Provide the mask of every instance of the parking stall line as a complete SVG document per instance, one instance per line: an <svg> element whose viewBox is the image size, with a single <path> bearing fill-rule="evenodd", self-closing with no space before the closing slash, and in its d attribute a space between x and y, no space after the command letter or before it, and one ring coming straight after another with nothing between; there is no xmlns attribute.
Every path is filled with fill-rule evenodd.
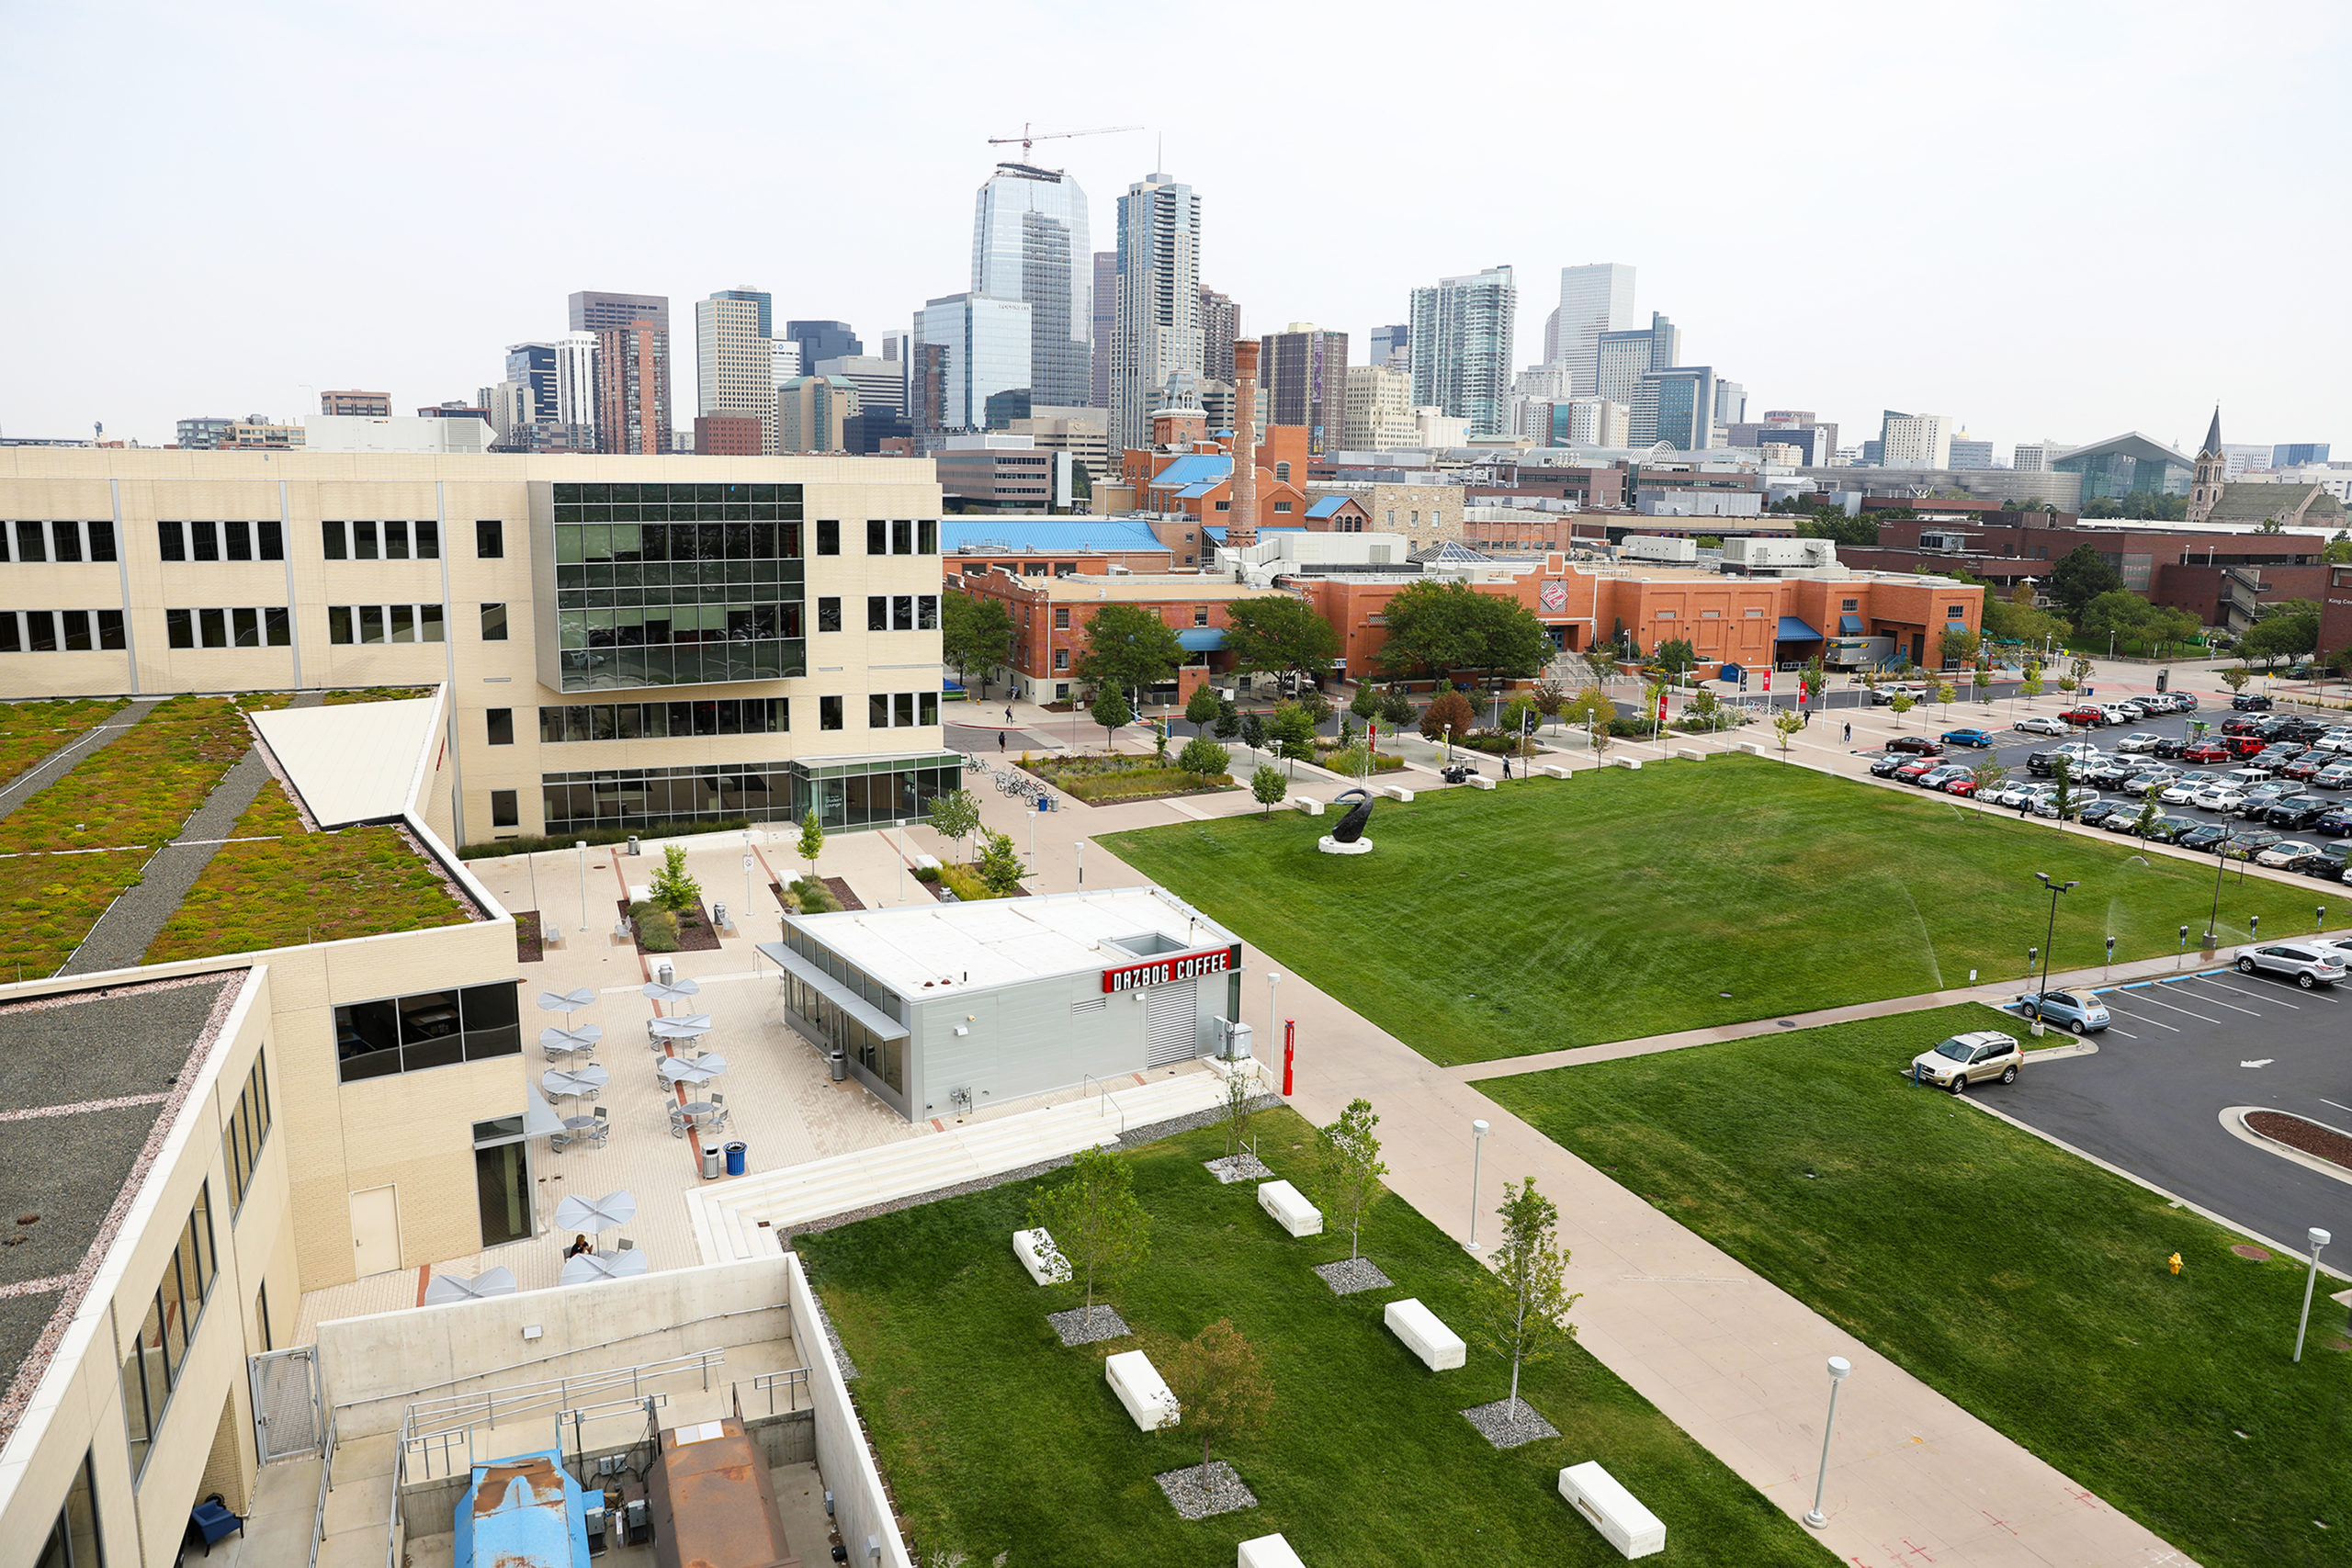
<svg viewBox="0 0 2352 1568"><path fill-rule="evenodd" d="M2250 1016L2261 1017L2263 1013L2258 1010L2249 1009L2223 1000L2217 997L2202 996L2200 1000ZM2292 1008L2292 1004L2280 1003L2284 1005ZM2245 995L2253 994L2241 992Z"/></svg>
<svg viewBox="0 0 2352 1568"><path fill-rule="evenodd" d="M2236 994L2267 1001L2295 1010L2300 1010L2300 1005L2286 1001L2282 998L2244 989L2204 976L2199 976L2195 978L2218 988L2229 990ZM2229 1006L2233 1005L2224 1002L2218 1005Z"/></svg>
<svg viewBox="0 0 2352 1568"><path fill-rule="evenodd" d="M2176 1011L2211 1024L2220 1024L2222 1021L2214 1020L2186 1009L2177 1007L2151 996L2143 998L2152 1005L2164 1008L2169 1010Z"/></svg>

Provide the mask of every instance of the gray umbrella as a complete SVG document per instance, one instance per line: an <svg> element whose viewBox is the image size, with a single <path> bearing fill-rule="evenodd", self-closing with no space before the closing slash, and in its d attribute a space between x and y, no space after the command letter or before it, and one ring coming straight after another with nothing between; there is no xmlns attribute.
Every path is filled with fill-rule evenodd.
<svg viewBox="0 0 2352 1568"><path fill-rule="evenodd" d="M565 1028L550 1027L543 1030L538 1040L547 1052L557 1055L590 1051L600 1042L604 1032L600 1025L590 1024Z"/></svg>
<svg viewBox="0 0 2352 1568"><path fill-rule="evenodd" d="M637 1201L630 1190L622 1190L596 1198L568 1196L560 1201L555 1216L557 1228L562 1230L600 1232L619 1227L628 1223L637 1212Z"/></svg>
<svg viewBox="0 0 2352 1568"><path fill-rule="evenodd" d="M695 1060L675 1057L665 1057L659 1062L659 1070L662 1077L673 1083L683 1081L698 1087L707 1084L726 1070L727 1065L723 1057L715 1054L707 1054Z"/></svg>
<svg viewBox="0 0 2352 1568"><path fill-rule="evenodd" d="M515 1277L510 1269L497 1266L474 1278L450 1274L435 1274L428 1283L423 1304L437 1304L514 1293L516 1286Z"/></svg>
<svg viewBox="0 0 2352 1568"><path fill-rule="evenodd" d="M567 993L541 992L537 999L537 1005L543 1010L570 1013L592 1006L595 1000L594 992L583 987Z"/></svg>
<svg viewBox="0 0 2352 1568"><path fill-rule="evenodd" d="M603 1089L609 1081L609 1071L602 1066L591 1063L570 1070L551 1070L542 1075L541 1086L544 1092L552 1097L576 1096Z"/></svg>
<svg viewBox="0 0 2352 1568"><path fill-rule="evenodd" d="M649 1022L650 1032L656 1038L690 1039L710 1032L713 1026L710 1015L679 1015L666 1018L655 1018Z"/></svg>
<svg viewBox="0 0 2352 1568"><path fill-rule="evenodd" d="M564 1264L560 1276L560 1283L567 1285L642 1274L649 1272L650 1261L641 1250L628 1249L609 1254L593 1253L576 1256Z"/></svg>
<svg viewBox="0 0 2352 1568"><path fill-rule="evenodd" d="M675 977L666 982L658 980L650 982L641 987L642 994L657 1003L671 1003L680 1001L699 992L700 987L695 980L685 977Z"/></svg>

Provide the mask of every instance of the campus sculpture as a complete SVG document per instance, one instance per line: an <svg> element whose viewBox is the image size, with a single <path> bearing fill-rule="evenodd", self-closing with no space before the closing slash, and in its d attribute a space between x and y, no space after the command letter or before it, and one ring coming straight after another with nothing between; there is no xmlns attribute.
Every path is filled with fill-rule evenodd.
<svg viewBox="0 0 2352 1568"><path fill-rule="evenodd" d="M1318 840L1318 849L1324 852L1337 854L1359 854L1368 852L1374 848L1371 840L1362 838L1373 810L1374 797L1368 789L1358 787L1342 791L1334 800L1334 805L1354 798L1355 804L1350 807L1330 833Z"/></svg>

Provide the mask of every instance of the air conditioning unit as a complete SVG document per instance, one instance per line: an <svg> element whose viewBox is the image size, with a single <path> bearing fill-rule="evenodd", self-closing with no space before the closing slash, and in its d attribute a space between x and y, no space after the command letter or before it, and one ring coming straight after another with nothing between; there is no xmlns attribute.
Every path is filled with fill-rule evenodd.
<svg viewBox="0 0 2352 1568"><path fill-rule="evenodd" d="M1250 1023L1217 1016L1212 1019L1211 1033L1213 1055L1221 1059L1231 1060L1249 1059L1252 1055L1253 1030Z"/></svg>

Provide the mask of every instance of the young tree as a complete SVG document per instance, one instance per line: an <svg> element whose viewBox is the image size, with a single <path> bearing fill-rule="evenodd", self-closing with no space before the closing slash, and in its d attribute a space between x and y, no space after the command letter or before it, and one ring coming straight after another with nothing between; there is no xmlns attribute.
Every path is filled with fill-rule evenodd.
<svg viewBox="0 0 2352 1568"><path fill-rule="evenodd" d="M1189 1340L1160 1343L1156 1360L1179 1404L1178 1414L1168 1418L1200 1435L1204 1449L1199 1483L1204 1498L1213 1495L1210 1455L1215 1440L1231 1441L1262 1428L1271 1412L1275 1393L1261 1358L1227 1319L1218 1319Z"/></svg>
<svg viewBox="0 0 2352 1568"><path fill-rule="evenodd" d="M1408 693L1400 685L1392 685L1384 692L1381 706L1381 716L1389 725L1391 733L1396 733L1415 723L1418 711Z"/></svg>
<svg viewBox="0 0 2352 1568"><path fill-rule="evenodd" d="M985 698L989 671L1008 662L1014 625L1003 602L952 591L944 595L941 609L942 660L957 671L960 681L969 688L977 675L981 696Z"/></svg>
<svg viewBox="0 0 2352 1568"><path fill-rule="evenodd" d="M1282 771L1268 764L1261 764L1252 772L1250 784L1253 798L1265 807L1265 815L1270 818L1272 806L1281 802L1287 794L1288 782Z"/></svg>
<svg viewBox="0 0 2352 1568"><path fill-rule="evenodd" d="M1974 785L1973 797L1980 806L1985 803L1986 797L2004 787L2011 771L2009 767L1989 758L1972 770L1972 778Z"/></svg>
<svg viewBox="0 0 2352 1568"><path fill-rule="evenodd" d="M1980 657L1973 673L1972 680L1979 703L1990 706L1990 690L1993 683L1993 676L1989 662Z"/></svg>
<svg viewBox="0 0 2352 1568"><path fill-rule="evenodd" d="M1097 689L1089 710L1095 722L1106 730L1106 754L1112 750L1117 729L1132 721L1135 714L1119 687L1106 683Z"/></svg>
<svg viewBox="0 0 2352 1568"><path fill-rule="evenodd" d="M1078 663L1078 674L1094 684L1136 692L1170 682L1188 656L1174 632L1155 612L1136 605L1114 604L1100 608L1086 623L1086 647Z"/></svg>
<svg viewBox="0 0 2352 1568"><path fill-rule="evenodd" d="M1242 714L1239 718L1238 732L1243 744L1254 751L1265 750L1268 731L1265 720L1261 713L1253 709Z"/></svg>
<svg viewBox="0 0 2352 1568"><path fill-rule="evenodd" d="M1279 745L1280 754L1290 760L1312 760L1316 728L1315 721L1306 709L1298 704L1284 702L1278 705L1268 727L1270 735Z"/></svg>
<svg viewBox="0 0 2352 1568"><path fill-rule="evenodd" d="M1234 703L1221 697L1217 699L1214 731L1218 739L1229 740L1239 735L1241 728L1241 715Z"/></svg>
<svg viewBox="0 0 2352 1568"><path fill-rule="evenodd" d="M1940 680L1938 684L1937 693L1937 700L1944 708L1948 718L1950 705L1957 694L1956 689L1950 680Z"/></svg>
<svg viewBox="0 0 2352 1568"><path fill-rule="evenodd" d="M798 855L808 863L809 879L815 879L817 863L826 838L815 809L811 807L804 817L797 847Z"/></svg>
<svg viewBox="0 0 2352 1568"><path fill-rule="evenodd" d="M1907 693L1897 692L1891 697L1889 705L1896 720L1899 728L1902 716L1916 705L1915 701Z"/></svg>
<svg viewBox="0 0 2352 1568"><path fill-rule="evenodd" d="M2020 694L2030 699L2037 698L2044 694L2046 688L2043 682L2041 665L2038 662L2030 660L2025 666L2023 679L2019 688Z"/></svg>
<svg viewBox="0 0 2352 1568"><path fill-rule="evenodd" d="M1349 705L1349 712L1368 724L1382 717L1384 706L1383 697L1378 689L1367 682L1360 683Z"/></svg>
<svg viewBox="0 0 2352 1568"><path fill-rule="evenodd" d="M2160 783L2149 785L2143 792L2143 804L2134 821L2132 832L2144 838L2149 829L2162 814L2161 794L2165 785Z"/></svg>
<svg viewBox="0 0 2352 1568"><path fill-rule="evenodd" d="M2254 672L2248 665L2241 664L2220 671L2220 678L2234 694L2240 692L2254 678Z"/></svg>
<svg viewBox="0 0 2352 1568"><path fill-rule="evenodd" d="M1230 766L1230 754L1225 747L1204 736L1194 736L1178 755L1178 767L1184 773L1205 778L1215 778L1225 774Z"/></svg>
<svg viewBox="0 0 2352 1568"><path fill-rule="evenodd" d="M2055 759L2052 765L2052 778L2054 785L2053 802L2057 819L2062 823L2069 818L2072 797L2070 759L2062 756Z"/></svg>
<svg viewBox="0 0 2352 1568"><path fill-rule="evenodd" d="M1466 736L1476 721L1475 712L1465 696L1448 686L1442 686L1421 714L1419 728L1425 739L1434 741L1441 739L1448 730L1457 739Z"/></svg>
<svg viewBox="0 0 2352 1568"><path fill-rule="evenodd" d="M964 858L967 840L980 827L981 814L978 799L967 790L960 789L934 796L927 824L938 834L957 843L958 859Z"/></svg>
<svg viewBox="0 0 2352 1568"><path fill-rule="evenodd" d="M702 896L699 885L687 870L687 852L684 846L673 844L664 848L664 863L649 884L650 900L659 908L674 915L696 907Z"/></svg>
<svg viewBox="0 0 2352 1568"><path fill-rule="evenodd" d="M993 895L1000 897L1009 897L1018 890L1021 883L1029 874L1023 865L1018 850L1010 835L991 830L984 832L982 850L975 869L981 883Z"/></svg>
<svg viewBox="0 0 2352 1568"><path fill-rule="evenodd" d="M1364 1212L1380 1190L1380 1179L1388 1170L1380 1158L1381 1142L1375 1131L1380 1121L1366 1098L1354 1098L1334 1122L1319 1130L1318 1136L1326 1183L1336 1216L1351 1229L1351 1262L1360 1258L1360 1231Z"/></svg>
<svg viewBox="0 0 2352 1568"><path fill-rule="evenodd" d="M1679 679L1697 666L1698 660L1695 649L1688 639L1677 637L1661 641L1653 658L1653 662L1668 676Z"/></svg>
<svg viewBox="0 0 2352 1568"><path fill-rule="evenodd" d="M1255 1080L1246 1073L1236 1072L1227 1079L1221 1109L1227 1144L1227 1157L1231 1158L1248 1150L1248 1130L1254 1114L1254 1101L1257 1092Z"/></svg>
<svg viewBox="0 0 2352 1568"><path fill-rule="evenodd" d="M1977 633L1947 628L1939 637L1939 651L1942 660L1948 664L1966 662L1974 660L1980 650L1981 639Z"/></svg>
<svg viewBox="0 0 2352 1568"><path fill-rule="evenodd" d="M1068 1181L1033 1195L1029 1207L1030 1226L1048 1231L1053 1242L1048 1269L1057 1258L1068 1264L1084 1280L1085 1312L1081 1321L1090 1325L1096 1285L1113 1289L1140 1268L1149 1254L1150 1220L1133 1194L1132 1171L1125 1160L1101 1147L1086 1147L1075 1153Z"/></svg>
<svg viewBox="0 0 2352 1568"><path fill-rule="evenodd" d="M1790 710L1783 710L1776 713L1773 718L1773 725L1779 747L1786 762L1794 735L1804 728L1804 720L1802 714Z"/></svg>
<svg viewBox="0 0 2352 1568"><path fill-rule="evenodd" d="M1214 688L1204 682L1194 690L1186 705L1184 716L1187 720L1194 724L1196 736L1202 733L1219 716L1220 702Z"/></svg>
<svg viewBox="0 0 2352 1568"><path fill-rule="evenodd" d="M1534 683L1531 694L1537 711L1544 719L1553 722L1556 728L1557 722L1569 699L1569 693L1560 682L1548 677Z"/></svg>
<svg viewBox="0 0 2352 1568"><path fill-rule="evenodd" d="M1304 710L1315 725L1318 726L1329 718L1335 710L1332 701L1319 689L1309 686L1301 690L1295 700L1298 706Z"/></svg>
<svg viewBox="0 0 2352 1568"><path fill-rule="evenodd" d="M1563 1337L1573 1337L1575 1329L1562 1319L1579 1296L1566 1292L1564 1275L1569 1254L1556 1244L1557 1207L1537 1191L1532 1176L1522 1183L1507 1183L1504 1201L1496 1212L1501 1222L1501 1236L1492 1255L1496 1266L1487 1290L1483 1337L1493 1350L1512 1361L1511 1415L1518 1415L1521 1368L1545 1359Z"/></svg>
<svg viewBox="0 0 2352 1568"><path fill-rule="evenodd" d="M1226 647L1239 671L1319 677L1329 673L1340 651L1339 640L1331 626L1303 599L1282 593L1261 598L1231 600L1227 606Z"/></svg>
<svg viewBox="0 0 2352 1568"><path fill-rule="evenodd" d="M1594 683L1602 686L1621 674L1619 648L1613 640L1610 642L1596 642L1579 652L1579 657L1585 663Z"/></svg>

